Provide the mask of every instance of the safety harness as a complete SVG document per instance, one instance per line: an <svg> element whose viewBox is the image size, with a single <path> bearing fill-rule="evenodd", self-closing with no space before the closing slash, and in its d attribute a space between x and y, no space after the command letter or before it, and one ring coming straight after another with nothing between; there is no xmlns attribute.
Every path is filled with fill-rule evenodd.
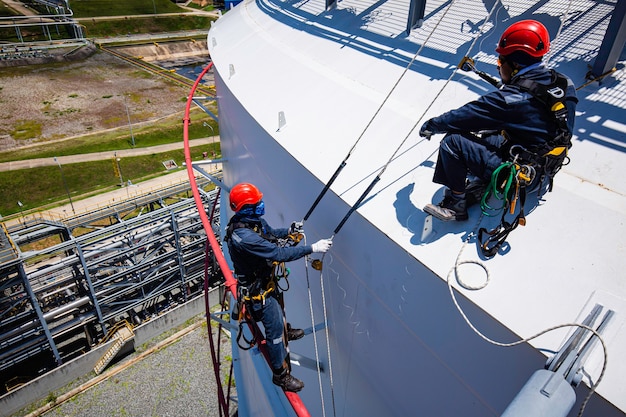
<svg viewBox="0 0 626 417"><path fill-rule="evenodd" d="M275 296L283 308L282 292L287 291L289 287L288 277L290 270L285 266L285 262L267 261L267 267L257 271L251 276L236 275L238 282L237 290L238 294L235 312L238 317L239 327L237 342L240 348L247 350L253 347L258 335L253 334L251 341L246 338L243 331L243 324L255 322L250 313L253 303L264 303L269 296ZM232 237L234 230L241 228L247 228L258 234L263 238L282 247L296 246L302 239L304 234L298 233L289 234L284 238L277 238L264 232L259 223L233 222L228 226L224 240L228 242ZM249 326L254 329L258 329L258 326ZM241 344L242 338L246 345ZM281 287L281 280L285 283Z"/></svg>
<svg viewBox="0 0 626 417"><path fill-rule="evenodd" d="M547 107L556 120L557 130L555 137L540 148L531 151L518 144L510 146L508 160L504 162L492 173L491 180L481 200L481 208L484 214L489 216L502 209L501 223L491 231L480 227L478 235L479 246L483 255L488 258L495 256L510 234L517 226L526 224L524 209L528 187L536 187L539 197L545 190L547 184L547 191L552 192L554 177L561 167L569 163L568 150L571 146L571 133L568 128L567 109L564 103L568 82L567 78L551 69L551 84L544 85L528 79L519 79L514 82L519 88L529 93ZM491 207L488 202L492 196L501 201L502 205L496 208ZM512 216L515 212L516 206L520 207L516 217L510 223L506 219L507 212ZM508 134L503 130L502 135L508 140Z"/></svg>
<svg viewBox="0 0 626 417"><path fill-rule="evenodd" d="M556 121L557 127L556 135L542 147L531 151L518 145L514 153L510 151L511 157L516 159L522 163L532 165L539 176L538 181L540 194L544 183L548 179L548 191L551 192L553 187L553 178L562 166L569 164L568 151L572 146L571 142L572 134L568 127L568 110L564 103L568 84L568 79L554 70L550 70L551 76L551 82L548 86L528 79L518 79L513 84L528 92L548 109Z"/></svg>

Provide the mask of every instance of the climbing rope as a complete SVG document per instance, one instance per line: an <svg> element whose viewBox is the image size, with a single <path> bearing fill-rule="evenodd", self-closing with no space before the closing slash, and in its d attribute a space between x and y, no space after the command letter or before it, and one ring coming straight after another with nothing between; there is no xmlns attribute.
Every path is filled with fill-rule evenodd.
<svg viewBox="0 0 626 417"><path fill-rule="evenodd" d="M374 187L386 170L387 168L396 157L401 149L412 134L420 122L440 96L457 72L459 68L455 67L451 74L421 115L405 137L396 148L388 160L380 170L374 179L367 188L353 205L335 229L331 238L332 240L339 231L353 212L358 208L361 203ZM491 16L499 3L495 2L477 35L474 38L465 55L468 55L480 36L483 32L484 26ZM452 5L451 3L435 27L436 28ZM429 36L430 37L434 31L434 29Z"/></svg>
<svg viewBox="0 0 626 417"><path fill-rule="evenodd" d="M598 332L594 329L586 325L578 323L567 323L553 326L539 332L529 337L521 339L517 341L508 343L496 341L483 334L470 320L458 302L454 293L451 277L454 273L457 283L463 288L469 290L479 290L485 288L490 281L490 271L484 263L478 260L469 259L465 260L461 260L462 253L472 238L476 236L476 233L485 215L486 214L482 213L472 231L464 240L453 266L447 274L446 280L451 298L455 306L466 323L476 334L484 340L496 346L505 347L511 347L526 343L545 334L558 329L570 327L578 327L589 331L600 341L603 351L603 367L597 380L594 384L589 376L590 384L590 390L582 403L577 417L582 417L585 408L588 402L602 380L606 370L608 362L608 353L606 343ZM483 283L478 285L470 285L464 281L459 271L459 267L467 264L479 266L485 273L485 279Z"/></svg>
<svg viewBox="0 0 626 417"><path fill-rule="evenodd" d="M345 166L352 153L386 103L393 92L397 87L421 52L455 1L453 0L445 10L422 44L403 71L351 147L347 154L315 200L303 218L302 222L306 222L323 197ZM334 389L332 365L327 308L326 304L322 266L324 255L322 255L322 260L317 265L311 265L316 269L320 270L320 281L323 315L325 327L327 352L329 364L329 378L333 410L333 415L336 415L334 393ZM370 185L336 228L331 239L336 235L353 211L357 209L360 203L371 190L378 181L386 168L393 160L398 152L410 135L409 133L377 176L374 182ZM319 365L319 355L317 341L315 334L315 322L313 312L309 281L308 263L308 259L305 259L305 264L310 306L314 337L315 353L318 364L318 377L322 399L322 405L324 416L325 411Z"/></svg>
<svg viewBox="0 0 626 417"><path fill-rule="evenodd" d="M491 344L502 347L513 347L528 342L554 330L570 327L578 327L589 331L600 341L603 351L603 367L597 380L594 384L589 376L590 390L580 406L578 417L582 416L588 402L602 380L605 374L608 362L608 355L606 343L596 330L586 325L578 323L567 323L553 326L529 337L513 342L507 343L496 341L488 337L478 330L465 313L457 300L452 287L451 277L453 273L457 282L462 288L473 291L485 288L490 283L490 271L482 261L469 259L461 260L462 253L469 242L474 237L483 219L493 208L488 205L487 200L491 194L504 201L510 197L510 185L515 183L514 170L503 164L499 169L511 169L506 181L506 185L501 192L496 189L497 184L492 180L493 190L484 193L481 205L482 212L473 230L464 241L453 266L447 275L446 279L452 301L466 323L479 337ZM470 285L464 281L459 270L462 265L477 265L485 274L485 279L483 283L478 285ZM566 11L562 19L555 40L559 36L568 17L572 3L570 0ZM595 80L591 80L576 89L579 90ZM613 71L609 71L597 78L602 78ZM498 177L500 173L494 171L494 177ZM546 64L552 55L551 53L546 60ZM506 209L506 202L501 209Z"/></svg>
<svg viewBox="0 0 626 417"><path fill-rule="evenodd" d="M487 216L493 216L502 210L506 210L507 206L507 200L509 200L511 195L511 188L515 183L515 177L516 175L514 162L507 162L502 163L492 174L490 183L483 194L480 205L482 213ZM492 207L489 205L489 201L492 196L497 200L502 202L500 207Z"/></svg>
<svg viewBox="0 0 626 417"><path fill-rule="evenodd" d="M403 72L357 139L340 165L304 217L303 222L307 220L330 187L346 164L349 157L368 129L371 124L408 70L424 47L455 1L452 1L449 5L437 23L424 42L413 57ZM452 73L412 128L399 145L394 151L389 160L385 163L372 182L351 208L334 230L331 239L338 233L349 217L354 212L380 179L387 168L396 157L421 120L439 97L456 73L458 69L457 67ZM321 261L316 265L311 264L316 269L320 270L320 281L322 296L324 323L325 323L326 339L329 362L329 375L333 408L335 414L334 389L329 332L328 319L324 288L324 281L322 269L324 254ZM484 24L468 48L468 54L483 31ZM496 8L497 3L495 3L484 22L487 22ZM319 357L316 339L314 340L316 352L316 358ZM308 279L308 259L305 265L307 269L307 285L309 285ZM311 297L309 293L309 301L311 305ZM314 324L314 319L312 314L312 320Z"/></svg>
<svg viewBox="0 0 626 417"><path fill-rule="evenodd" d="M309 262L309 256L304 256L305 264L305 273L309 303L310 314L314 345L315 356L317 368L319 389L322 409L322 417L326 416L324 396L323 393L323 386L321 376L321 371L319 351L318 343L317 339L315 317L313 307L311 287L310 288L309 269L308 270ZM306 246L306 236L303 232L303 241ZM331 382L332 380L332 372L331 374ZM325 314L325 308L324 311ZM331 384L332 387L332 381Z"/></svg>
<svg viewBox="0 0 626 417"><path fill-rule="evenodd" d="M322 296L322 304L324 315L324 325L325 331L327 352L329 363L329 380L331 388L331 395L333 410L333 416L337 415L336 414L335 402L334 393L334 387L332 365L329 332L328 319L324 286L323 276L320 271L320 289ZM322 256L322 259L325 255L325 252Z"/></svg>
<svg viewBox="0 0 626 417"><path fill-rule="evenodd" d="M342 161L339 166L324 187L312 205L303 218L303 222L307 220L310 216L325 194L329 189L347 163L347 161L356 147L380 112L407 72L424 48L456 0L452 0L447 7L424 41L418 49L390 90L370 119L348 152L346 156Z"/></svg>

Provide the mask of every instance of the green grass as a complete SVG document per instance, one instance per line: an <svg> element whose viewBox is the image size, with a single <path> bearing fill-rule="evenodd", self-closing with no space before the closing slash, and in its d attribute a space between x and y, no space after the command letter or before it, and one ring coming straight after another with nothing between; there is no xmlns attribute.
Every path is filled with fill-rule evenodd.
<svg viewBox="0 0 626 417"><path fill-rule="evenodd" d="M54 143L54 145L44 143L40 145L22 149L15 149L8 151L0 152L0 162L13 161L90 153L131 149L132 142L129 127L123 127L110 132L92 134ZM176 116L171 120L167 120L155 126L144 127L140 128L133 127L133 133L136 148L153 146L171 143L176 143L182 141L182 116ZM189 127L189 139L195 139L219 134L219 129L215 121L198 110L191 115L192 122ZM211 124L213 131L204 125L204 123Z"/></svg>
<svg viewBox="0 0 626 417"><path fill-rule="evenodd" d="M19 120L15 126L14 125L14 129L11 133L12 137L17 140L23 140L35 138L41 135L42 131L42 127L40 123L30 120Z"/></svg>
<svg viewBox="0 0 626 417"><path fill-rule="evenodd" d="M85 28L85 37L90 38L103 37L124 36L130 34L135 34L165 32L192 30L204 30L208 31L211 23L216 18L209 16L184 16L165 16L145 17L129 19L111 20L90 20L82 19L81 23Z"/></svg>
<svg viewBox="0 0 626 417"><path fill-rule="evenodd" d="M213 18L200 16L155 16L136 18L127 18L134 15L159 13L176 13L185 11L169 0L134 0L123 2L116 0L71 0L70 5L76 18L81 18L87 37L119 36L128 34L166 32L199 29L208 29ZM17 200L23 204L22 210L26 211L61 202L67 202L67 195L58 165L13 171L0 172L0 215L7 216L20 212ZM51 144L47 143L23 149L0 152L0 162L118 150L132 148L129 128L120 128L109 132L101 132ZM63 165L63 174L73 200L83 195L114 189L120 182L114 171L112 159L102 161ZM182 150L121 159L120 165L124 182L130 179L133 183L167 173L161 163L171 158L181 166L185 156ZM175 117L170 120L164 120L147 127L133 126L135 147L147 147L170 143L180 142L182 137L182 126L181 117ZM217 123L200 111L192 114L189 134L190 140L219 134ZM25 120L14 127L13 134L24 140L39 136L42 128L32 121ZM219 143L211 145L192 148L192 159L202 159L202 152L215 150L219 155ZM125 16L125 19L98 20L89 18L104 15L111 16ZM24 34L27 41L43 36L36 29L32 29L32 33ZM0 28L0 38L9 41L16 36L13 30L3 34ZM0 16L10 15L10 11L0 2ZM205 127L204 123L210 124L212 129Z"/></svg>
<svg viewBox="0 0 626 417"><path fill-rule="evenodd" d="M181 8L170 0L132 0L128 1L110 0L70 0L70 6L74 13L75 18L105 16L129 16L143 14L152 14L171 13L183 12L187 11Z"/></svg>
<svg viewBox="0 0 626 417"><path fill-rule="evenodd" d="M8 17L13 16L16 14L13 10L8 8L3 2L0 2L0 17Z"/></svg>
<svg viewBox="0 0 626 417"><path fill-rule="evenodd" d="M189 3L187 7L199 10L208 11L206 12L215 10L215 8L214 6L210 4L204 7L202 7L198 4L192 2L190 3Z"/></svg>
<svg viewBox="0 0 626 417"><path fill-rule="evenodd" d="M21 201L23 205L22 210L26 211L57 202L68 200L60 170L57 165L37 168L0 172L0 193L3 197L0 201L0 214L7 216L21 211L16 201ZM107 160L63 165L62 169L69 192L73 199L80 195L114 188L120 183L120 179L115 174L113 160ZM133 157L121 158L120 165L124 182L130 179L133 183L167 173L161 162L172 159L181 167L184 160L184 153L182 149L163 153ZM202 160L202 152L211 151L211 145L190 148L192 160Z"/></svg>

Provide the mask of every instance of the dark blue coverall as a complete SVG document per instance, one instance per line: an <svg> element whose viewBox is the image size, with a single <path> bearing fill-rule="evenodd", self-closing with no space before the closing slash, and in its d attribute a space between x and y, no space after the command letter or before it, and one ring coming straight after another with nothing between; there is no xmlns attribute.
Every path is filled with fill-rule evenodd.
<svg viewBox="0 0 626 417"><path fill-rule="evenodd" d="M513 77L510 83L471 102L427 121L421 129L434 133L447 133L441 142L433 181L458 192L465 190L465 184L468 171L487 184L493 171L508 159L508 150L512 144L518 144L532 152L540 148L556 136L558 127L552 112L541 102L515 84L515 80L520 77L530 79L540 84L549 85L551 80L551 74L543 64L537 63L524 68ZM577 103L576 92L573 82L568 77L565 105L568 111L568 130L573 133L575 109ZM508 143L504 144L505 140L501 133L504 129L508 136ZM483 132L479 137L477 132Z"/></svg>
<svg viewBox="0 0 626 417"><path fill-rule="evenodd" d="M234 228L231 236L227 241L230 255L240 287L253 289L249 295L258 295L258 289L265 290L264 286L272 272L272 261L283 262L296 260L312 253L312 247L308 245L283 247L272 241L272 237L277 238L285 238L289 232L288 228L272 228L263 218L256 216L244 216L236 213L230 220L229 225L238 223L247 224L248 227ZM287 351L283 338L285 326L284 312L277 298L277 288L263 301L253 301L251 314L255 321L263 323L271 365L273 369L280 369L287 355ZM257 233L250 227L256 225L262 233Z"/></svg>

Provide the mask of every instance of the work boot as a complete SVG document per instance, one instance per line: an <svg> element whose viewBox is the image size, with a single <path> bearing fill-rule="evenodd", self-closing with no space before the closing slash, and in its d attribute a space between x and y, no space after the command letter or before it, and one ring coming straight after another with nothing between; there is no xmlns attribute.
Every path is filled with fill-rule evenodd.
<svg viewBox="0 0 626 417"><path fill-rule="evenodd" d="M487 185L480 180L475 180L467 182L465 190L466 196L466 209L476 204L480 204L483 196L486 190Z"/></svg>
<svg viewBox="0 0 626 417"><path fill-rule="evenodd" d="M284 369L274 370L274 373L272 381L275 385L280 386L284 391L298 392L304 387L304 383L291 375L288 369L282 368Z"/></svg>
<svg viewBox="0 0 626 417"><path fill-rule="evenodd" d="M287 331L288 341L292 341L300 339L305 336L304 330L300 329L292 328L290 323L287 323Z"/></svg>
<svg viewBox="0 0 626 417"><path fill-rule="evenodd" d="M453 220L462 221L468 219L467 202L465 198L457 198L448 189L444 194L444 198L438 205L428 204L424 207L423 211L443 221L449 221Z"/></svg>

